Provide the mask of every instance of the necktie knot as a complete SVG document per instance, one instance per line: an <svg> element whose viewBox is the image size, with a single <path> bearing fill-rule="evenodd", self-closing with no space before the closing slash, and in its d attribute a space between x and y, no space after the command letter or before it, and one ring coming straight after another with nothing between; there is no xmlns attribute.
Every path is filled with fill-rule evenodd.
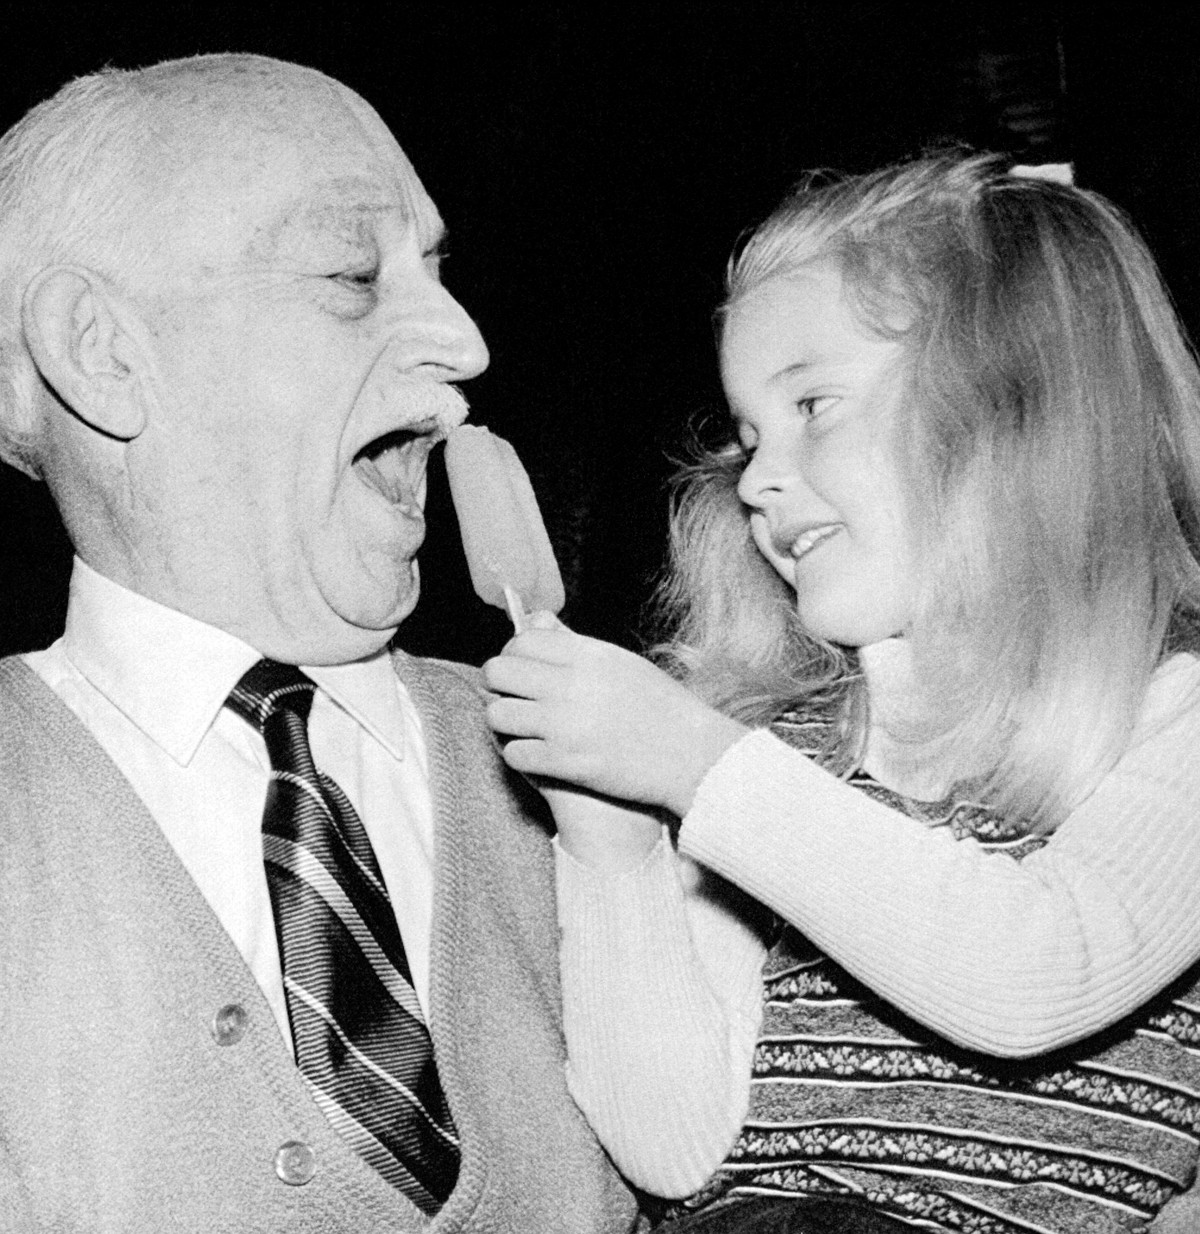
<svg viewBox="0 0 1200 1234"><path fill-rule="evenodd" d="M263 733L271 716L280 712L288 712L298 716L306 724L317 685L297 667L262 658L244 674L232 691L226 704Z"/></svg>

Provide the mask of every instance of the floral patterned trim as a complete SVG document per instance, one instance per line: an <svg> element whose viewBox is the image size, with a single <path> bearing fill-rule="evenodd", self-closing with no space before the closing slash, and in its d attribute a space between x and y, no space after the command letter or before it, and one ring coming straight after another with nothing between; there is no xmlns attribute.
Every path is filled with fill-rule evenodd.
<svg viewBox="0 0 1200 1234"><path fill-rule="evenodd" d="M1087 1108L1128 1114L1144 1122L1179 1130L1200 1140L1200 1099L1165 1084L1142 1079L1135 1080L1096 1069L1069 1068L1023 1077L996 1077L968 1063L920 1046L880 1046L841 1042L815 1042L794 1038L763 1038L759 1043L752 1068L755 1082L801 1078L831 1082L884 1084L912 1082L977 1087L1019 1096L1040 1097Z"/></svg>
<svg viewBox="0 0 1200 1234"><path fill-rule="evenodd" d="M843 993L824 965L816 965L798 970L790 970L779 976L770 976L765 980L764 1000L771 1003L788 1004L798 1001L858 1003L863 1001L850 992Z"/></svg>
<svg viewBox="0 0 1200 1234"><path fill-rule="evenodd" d="M955 1197L918 1188L890 1189L884 1184L869 1187L862 1191L834 1185L802 1166L762 1172L751 1180L736 1182L723 1177L720 1198L728 1203L749 1195L859 1195L880 1212L902 1219L916 1219L918 1229L932 1229L960 1234L1027 1234L1042 1229L1016 1220L1010 1221L982 1211ZM668 1220L677 1219L694 1210L680 1208L671 1210Z"/></svg>
<svg viewBox="0 0 1200 1234"><path fill-rule="evenodd" d="M1152 1031L1156 1030L1167 1035L1182 1046L1191 1050L1200 1050L1200 1013L1179 1002L1172 1002L1169 1007L1162 1012L1148 1017L1143 1027Z"/></svg>
<svg viewBox="0 0 1200 1234"><path fill-rule="evenodd" d="M710 1181L704 1190L682 1203L670 1206L665 1215L667 1224L713 1204L730 1203L752 1195L796 1196L803 1195L858 1195L882 1213L913 1222L920 1229L932 1229L950 1234L1030 1234L1044 1229L1043 1225L1032 1225L1017 1218L1006 1219L984 1210L961 1197L930 1189L928 1181L900 1176L873 1176L865 1187L839 1183L825 1176L825 1172L801 1164L736 1174L723 1172Z"/></svg>
<svg viewBox="0 0 1200 1234"><path fill-rule="evenodd" d="M757 1179L764 1166L777 1169L813 1161L926 1172L932 1170L969 1179L1016 1184L1049 1183L1087 1198L1118 1204L1149 1220L1174 1193L1176 1185L1168 1178L1084 1154L942 1133L860 1125L848 1121L793 1128L764 1128L748 1122L722 1170L743 1186L752 1171Z"/></svg>

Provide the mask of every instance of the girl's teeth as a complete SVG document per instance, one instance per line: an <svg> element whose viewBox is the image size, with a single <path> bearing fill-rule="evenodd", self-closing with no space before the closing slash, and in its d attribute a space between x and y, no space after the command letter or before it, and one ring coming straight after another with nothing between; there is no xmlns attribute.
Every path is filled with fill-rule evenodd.
<svg viewBox="0 0 1200 1234"><path fill-rule="evenodd" d="M837 530L837 525L826 525L804 533L796 539L791 548L790 552L793 557L798 560L818 544Z"/></svg>

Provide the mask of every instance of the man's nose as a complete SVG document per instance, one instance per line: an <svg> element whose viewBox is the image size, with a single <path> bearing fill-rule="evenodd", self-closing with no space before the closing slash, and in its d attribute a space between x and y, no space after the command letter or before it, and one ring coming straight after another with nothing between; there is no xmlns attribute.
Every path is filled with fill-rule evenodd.
<svg viewBox="0 0 1200 1234"><path fill-rule="evenodd" d="M459 382L477 376L485 370L489 362L488 349L476 324L454 297L439 283L431 281L409 305L403 332L411 349L409 371L439 380Z"/></svg>

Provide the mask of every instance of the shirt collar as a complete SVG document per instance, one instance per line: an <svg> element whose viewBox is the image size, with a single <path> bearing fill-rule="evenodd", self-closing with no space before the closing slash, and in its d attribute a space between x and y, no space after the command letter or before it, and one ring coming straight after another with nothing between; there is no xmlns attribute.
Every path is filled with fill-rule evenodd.
<svg viewBox="0 0 1200 1234"><path fill-rule="evenodd" d="M123 714L180 765L188 765L235 684L261 655L237 637L140 595L102 576L77 557L72 572L63 650L81 674ZM302 667L325 693L396 759L403 759L405 726L396 677L385 650L368 659L340 666Z"/></svg>
<svg viewBox="0 0 1200 1234"><path fill-rule="evenodd" d="M399 697L399 683L388 651L383 650L364 660L336 666L304 667L305 671L330 698L352 718L396 760L404 759L405 739L405 717Z"/></svg>

